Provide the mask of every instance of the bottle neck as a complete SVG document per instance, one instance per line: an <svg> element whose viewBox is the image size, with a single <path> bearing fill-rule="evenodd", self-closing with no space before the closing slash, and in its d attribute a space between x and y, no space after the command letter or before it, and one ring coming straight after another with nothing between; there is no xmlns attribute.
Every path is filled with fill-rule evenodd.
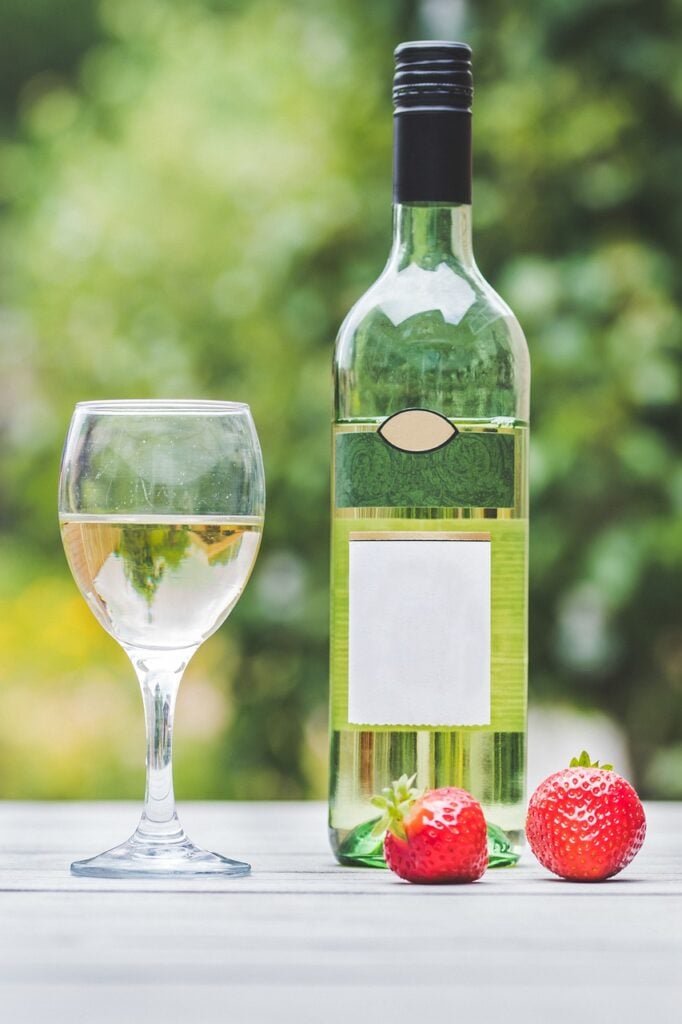
<svg viewBox="0 0 682 1024"><path fill-rule="evenodd" d="M401 270L411 263L416 263L426 269L435 269L440 263L454 260L467 268L474 268L471 207L467 204L449 205L398 203L393 207L393 243L389 262Z"/></svg>
<svg viewBox="0 0 682 1024"><path fill-rule="evenodd" d="M401 268L414 261L428 269L431 265L435 268L444 259L454 259L464 265L473 265L471 234L471 111L441 107L397 107L394 116L393 197L394 201L394 239L391 260L397 260Z"/></svg>

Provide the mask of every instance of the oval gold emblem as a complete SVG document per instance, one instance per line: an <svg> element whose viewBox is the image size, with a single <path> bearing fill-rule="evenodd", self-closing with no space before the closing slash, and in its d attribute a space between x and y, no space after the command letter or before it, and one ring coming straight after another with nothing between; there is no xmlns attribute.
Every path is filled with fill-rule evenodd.
<svg viewBox="0 0 682 1024"><path fill-rule="evenodd" d="M433 451L443 447L458 434L457 428L443 415L426 409L407 409L394 414L384 421L377 431L384 441L398 450L415 453Z"/></svg>

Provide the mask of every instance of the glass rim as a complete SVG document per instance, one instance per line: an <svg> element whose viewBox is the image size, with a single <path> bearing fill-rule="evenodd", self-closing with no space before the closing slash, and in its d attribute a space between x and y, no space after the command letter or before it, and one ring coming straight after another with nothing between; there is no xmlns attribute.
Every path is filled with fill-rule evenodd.
<svg viewBox="0 0 682 1024"><path fill-rule="evenodd" d="M151 413L172 413L176 414L189 413L223 415L250 412L248 403L203 399L114 399L110 400L93 400L76 402L75 410L93 413L117 414L132 413L142 414Z"/></svg>

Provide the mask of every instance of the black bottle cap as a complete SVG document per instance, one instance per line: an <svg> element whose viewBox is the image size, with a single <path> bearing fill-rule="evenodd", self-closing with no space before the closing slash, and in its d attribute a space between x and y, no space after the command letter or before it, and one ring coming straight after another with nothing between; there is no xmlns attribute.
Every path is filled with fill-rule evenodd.
<svg viewBox="0 0 682 1024"><path fill-rule="evenodd" d="M471 60L471 48L466 44L458 42L425 40L400 43L394 53L396 66L394 78L393 99L396 110L415 108L434 108L469 111L473 96L473 82Z"/></svg>

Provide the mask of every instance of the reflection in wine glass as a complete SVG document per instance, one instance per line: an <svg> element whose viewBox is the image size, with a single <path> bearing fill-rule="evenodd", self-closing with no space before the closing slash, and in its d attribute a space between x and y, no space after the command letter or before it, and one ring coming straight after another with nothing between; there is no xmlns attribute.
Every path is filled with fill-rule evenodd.
<svg viewBox="0 0 682 1024"><path fill-rule="evenodd" d="M220 626L237 602L250 575L259 548L264 512L264 474L258 439L248 406L223 402L80 402L74 413L65 446L59 492L59 518L66 555L77 584L99 622L123 647L136 669L144 701L147 736L147 783L144 809L137 830L127 842L96 857L72 864L74 874L114 877L127 876L246 874L249 866L197 848L184 833L175 810L171 760L174 705L182 673L197 647Z"/></svg>

